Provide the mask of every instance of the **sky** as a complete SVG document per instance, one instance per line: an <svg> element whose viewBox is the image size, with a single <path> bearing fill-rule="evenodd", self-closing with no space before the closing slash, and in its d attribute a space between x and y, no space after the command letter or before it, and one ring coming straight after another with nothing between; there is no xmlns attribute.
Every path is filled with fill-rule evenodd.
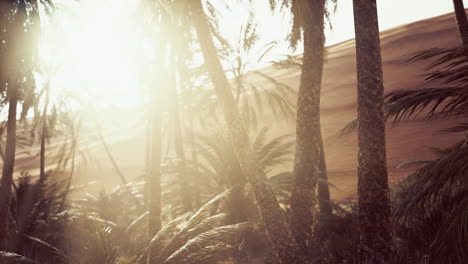
<svg viewBox="0 0 468 264"><path fill-rule="evenodd" d="M379 27L381 31L405 24L445 14L453 11L453 4L452 0L377 0L379 23ZM354 38L354 24L353 17L352 0L339 0L336 11L331 17L332 30L328 25L325 33L327 46L335 44ZM272 14L268 7L268 0L252 0L252 7L256 9L258 21L262 21L258 26L258 30L265 39L263 42L268 43L269 41L283 39L288 32L289 28L288 24L290 17L286 16L282 18L276 14ZM222 10L222 14L220 24L223 32L227 32L227 38L236 38L240 24L246 21L249 5L247 0L222 0L214 4ZM231 11L223 11L223 4L233 2L242 3L235 5L231 5ZM466 7L468 7L468 0L464 2ZM278 50L284 50L284 47L279 47Z"/></svg>
<svg viewBox="0 0 468 264"><path fill-rule="evenodd" d="M65 9L53 16L50 36L46 34L44 47L48 49L44 57L62 62L52 62L61 66L55 73L57 77L51 79L51 86L76 91L78 95L88 94L93 97L101 97L110 104L134 104L141 99L131 90L139 72L139 62L147 61L147 50L152 50L151 45L142 50L138 43L146 43L146 38L142 39L135 23L135 17L131 15L132 6L142 0L98 0L83 0L76 3L78 10ZM291 15L287 12L272 12L269 7L269 0L210 0L219 11L219 32L236 47L238 41L241 25L246 23L250 10L255 9L258 32L261 38L250 59L246 59L251 71L267 65L272 61L283 59L285 55L297 54L302 52L300 47L292 53L285 39L290 30ZM380 30L385 30L404 24L448 13L453 11L452 0L377 0L378 6ZM332 28L326 27L326 45L331 45L354 38L354 29L352 0L339 0L336 11L331 17ZM264 49L263 45L276 40L280 43L258 62L257 59ZM150 34L152 39L158 36ZM107 5L112 2L111 8ZM468 6L468 0L464 4Z"/></svg>
<svg viewBox="0 0 468 264"><path fill-rule="evenodd" d="M453 11L453 4L452 0L377 0L378 9L379 27L381 31L386 30L401 25L448 13ZM327 30L326 34L327 40L326 44L330 45L338 43L348 39L354 38L354 28L353 19L352 0L338 0L338 5L336 13L332 17L333 30ZM468 1L463 1L466 7L468 7Z"/></svg>

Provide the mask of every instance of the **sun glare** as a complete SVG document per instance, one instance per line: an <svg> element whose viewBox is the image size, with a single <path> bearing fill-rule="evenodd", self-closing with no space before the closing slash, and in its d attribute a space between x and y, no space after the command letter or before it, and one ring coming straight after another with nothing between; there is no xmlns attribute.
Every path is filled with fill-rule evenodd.
<svg viewBox="0 0 468 264"><path fill-rule="evenodd" d="M92 98L94 103L104 106L130 106L139 102L139 92L138 85L141 75L139 71L144 63L143 59L149 59L145 55L150 54L148 45L141 45L147 42L141 32L141 24L135 19L138 1L123 0L119 1L103 1L83 0L74 5L61 8L49 19L44 27L43 40L41 48L41 56L47 71L51 72L51 88L54 94L66 93L76 95L78 99L85 102Z"/></svg>

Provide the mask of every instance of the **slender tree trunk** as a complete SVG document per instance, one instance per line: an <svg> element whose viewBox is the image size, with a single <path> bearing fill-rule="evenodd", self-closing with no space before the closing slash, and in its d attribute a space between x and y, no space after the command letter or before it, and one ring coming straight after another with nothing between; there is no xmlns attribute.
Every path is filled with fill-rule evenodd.
<svg viewBox="0 0 468 264"><path fill-rule="evenodd" d="M201 205L201 199L200 186L201 184L199 178L198 158L195 141L194 122L195 115L192 110L192 101L193 96L192 85L190 85L188 81L187 76L188 69L183 59L179 58L177 65L178 71L180 75L180 80L182 88L187 91L189 100L184 103L185 107L188 107L187 116L188 125L186 128L188 136L190 142L191 154L191 158L193 166L193 170L191 174L191 179L193 191L193 204L194 208L199 208Z"/></svg>
<svg viewBox="0 0 468 264"><path fill-rule="evenodd" d="M179 183L181 190L181 196L184 212L192 211L192 197L190 189L188 184L190 180L187 173L186 164L185 154L183 142L179 105L175 75L176 73L175 62L174 64L176 54L172 53L170 60L171 60L169 72L171 79L169 85L172 87L169 87L171 95L172 111L174 134L174 139L175 149L176 155L179 160Z"/></svg>
<svg viewBox="0 0 468 264"><path fill-rule="evenodd" d="M71 155L71 165L70 172L67 183L64 193L63 198L61 202L59 211L63 211L71 186L71 181L72 183L75 167L76 155L78 142L77 135L74 130L74 126L73 125L71 136L72 136ZM66 166L64 166L65 170Z"/></svg>
<svg viewBox="0 0 468 264"><path fill-rule="evenodd" d="M383 106L383 95L384 89L377 13L376 0L353 0L355 28L357 65L358 113L359 124L358 129L358 144L359 148L358 163L358 189L360 242L359 249L359 263L387 263L391 250L390 203L386 159L385 132L385 122ZM376 260L375 256L381 256L382 260Z"/></svg>
<svg viewBox="0 0 468 264"><path fill-rule="evenodd" d="M330 194L326 162L323 144L323 140L321 137L320 144L320 153L319 176L318 188L317 188L319 204L319 213L322 218L326 218L332 216L332 211Z"/></svg>
<svg viewBox="0 0 468 264"><path fill-rule="evenodd" d="M162 224L161 223L161 170L162 146L162 113L163 109L162 104L163 101L162 96L161 87L154 87L151 96L152 96L151 101L151 150L150 167L148 188L149 196L149 224L148 228L150 237L154 236L161 228ZM167 79L165 79L169 73L165 71L164 65L165 63L164 55L168 50L168 42L160 42L163 46L159 54L157 62L158 64L158 71L162 74L160 82L159 80L159 85L163 85L167 84Z"/></svg>
<svg viewBox="0 0 468 264"><path fill-rule="evenodd" d="M264 171L259 166L253 151L251 147L246 129L236 104L236 102L217 53L203 9L201 0L193 1L193 20L207 68L223 110L224 114L235 148L236 154L246 179L252 186L258 209L260 213L268 237L282 264L300 264L307 263L298 250L298 247L287 225L286 218L283 211L280 207L274 194L270 186L264 181L265 175Z"/></svg>
<svg viewBox="0 0 468 264"><path fill-rule="evenodd" d="M458 27L458 29L462 43L464 46L468 45L468 23L466 15L465 6L464 8L463 0L453 0L453 3L455 12L456 20Z"/></svg>
<svg viewBox="0 0 468 264"><path fill-rule="evenodd" d="M5 157L3 161L3 167L0 191L0 251L6 251L8 246L8 239L10 210L11 194L11 187L13 183L13 177L15 157L16 147L16 124L17 106L16 87L12 87L8 90L9 94L9 104L7 126L7 137L6 142Z"/></svg>
<svg viewBox="0 0 468 264"><path fill-rule="evenodd" d="M24 50L18 46L26 38L25 28L24 24L26 20L26 13L23 3L19 4L15 14L12 12L14 5L13 1L2 1L0 4L0 17L2 24L0 25L1 29L1 38L4 43L1 50L1 69L0 76L2 89L6 89L8 104L7 133L5 151L3 155L3 165L2 176L0 184L0 251L4 251L8 249L8 240L11 194L11 188L14 183L13 177L16 148L16 122L19 84L18 86L18 72L21 67L21 61L28 58L24 57Z"/></svg>
<svg viewBox="0 0 468 264"><path fill-rule="evenodd" d="M195 141L193 120L194 116L190 114L189 115L189 135L191 147L191 157L193 164L193 169L194 171L192 177L193 177L194 199L194 204L195 208L199 208L201 205L201 197L200 184L199 177L198 158L196 146Z"/></svg>
<svg viewBox="0 0 468 264"><path fill-rule="evenodd" d="M320 97L324 57L324 20L325 0L318 0L316 1L308 1L302 4L305 11L303 27L304 37L304 51L301 78L298 96L297 107L296 147L293 182L293 189L291 195L291 228L296 240L304 251L309 253L312 238L314 225L316 220L315 215L317 202L316 195L317 184L319 175L321 142L320 119Z"/></svg>
<svg viewBox="0 0 468 264"><path fill-rule="evenodd" d="M49 85L48 83L45 92L46 99L45 97L45 103L42 115L42 129L41 133L40 152L40 180L44 180L45 178L45 157L46 147L47 127L47 113L49 102Z"/></svg>
<svg viewBox="0 0 468 264"><path fill-rule="evenodd" d="M109 149L101 130L99 126L98 127L99 139L105 150L107 155L109 158L111 162L114 169L119 177L121 181L121 184L126 185L128 184L128 182L125 177L118 164L114 158L111 151ZM129 188L128 191L130 191Z"/></svg>
<svg viewBox="0 0 468 264"><path fill-rule="evenodd" d="M45 178L45 151L47 127L46 126L46 121L43 121L43 125L41 134L40 149L40 180L44 180Z"/></svg>
<svg viewBox="0 0 468 264"><path fill-rule="evenodd" d="M144 204L145 208L149 208L149 185L150 173L151 155L151 146L152 148L151 139L151 120L148 116L148 121L146 125L145 142L145 174L144 193L143 197L144 201Z"/></svg>
<svg viewBox="0 0 468 264"><path fill-rule="evenodd" d="M153 100L153 104L157 104L154 107L152 119L152 136L151 163L150 167L149 188L149 232L151 236L155 235L159 231L161 227L161 186L160 188L161 180L161 173L160 169L161 159L161 109L158 105L160 104L159 100Z"/></svg>

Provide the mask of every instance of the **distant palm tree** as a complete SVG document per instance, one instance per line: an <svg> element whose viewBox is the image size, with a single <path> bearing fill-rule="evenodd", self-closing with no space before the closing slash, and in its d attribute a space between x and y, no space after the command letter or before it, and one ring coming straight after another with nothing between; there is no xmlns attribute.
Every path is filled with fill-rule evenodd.
<svg viewBox="0 0 468 264"><path fill-rule="evenodd" d="M48 126L47 118L49 105L50 97L50 85L51 84L47 83L44 90L45 101L43 109L41 118L42 120L42 126L40 136L40 178L44 178L45 176L45 167L46 147L46 140L48 136L48 129L47 124Z"/></svg>
<svg viewBox="0 0 468 264"><path fill-rule="evenodd" d="M151 96L152 105L151 110L151 147L150 170L150 175L148 176L149 184L148 183L149 191L149 233L152 235L156 234L161 228L161 146L162 112L162 97L157 93L154 87Z"/></svg>
<svg viewBox="0 0 468 264"><path fill-rule="evenodd" d="M239 34L235 41L230 42L226 40L222 40L223 46L221 57L228 66L227 73L232 76L235 99L244 116L249 116L250 127L256 127L258 121L268 117L265 113L273 114L274 118L286 120L291 119L294 115L295 111L295 107L291 100L296 93L293 88L281 82L257 69L258 65L264 61L266 56L274 49L278 42L274 41L262 44L257 31L257 25L254 20L255 18L254 11L251 9L246 22L242 24ZM265 85L259 85L257 79L251 80L258 77L265 81ZM217 39L222 38L222 33L217 33Z"/></svg>
<svg viewBox="0 0 468 264"><path fill-rule="evenodd" d="M305 263L302 258L305 257L299 253L297 245L288 227L284 213L280 207L272 190L265 182L265 173L259 165L251 146L249 142L249 138L243 121L224 70L219 59L201 1L192 1L191 9L193 21L204 58L205 63L219 100L223 107L224 116L235 147L237 159L238 159L246 179L252 185L253 191L262 220L270 241L278 256L282 263L288 263L292 264Z"/></svg>
<svg viewBox="0 0 468 264"><path fill-rule="evenodd" d="M358 187L359 221L360 242L358 255L359 263L387 263L391 253L391 244L392 236L390 224L390 202L386 161L385 128L382 67L376 1L372 0L353 0L355 28L356 45L358 92L358 117L359 121L358 136L359 153L358 158Z"/></svg>
<svg viewBox="0 0 468 264"><path fill-rule="evenodd" d="M227 188L236 188L243 189L246 181L243 175L242 170L237 159L232 141L227 133L222 129L215 129L197 136L197 143L196 147L200 157L198 167L202 176L204 192L202 193L211 195ZM292 148L294 144L291 135L283 135L268 139L268 128L265 127L255 134L250 134L254 136L252 145L261 166L270 177L271 173L277 165L286 164L291 161ZM229 212L232 216L232 223L244 221L253 217L244 202L242 192L238 193L234 189L232 197L232 201L228 201L231 209Z"/></svg>
<svg viewBox="0 0 468 264"><path fill-rule="evenodd" d="M33 82L31 72L27 70L32 68L35 56L36 32L38 26L38 7L29 1L21 0L23 1L2 1L0 4L0 23L2 40L1 49L2 58L0 72L0 91L6 92L6 100L9 106L7 124L7 137L3 163L2 179L0 189L0 250L5 250L7 246L7 240L9 211L8 211L11 195L11 187L13 183L13 176L16 146L16 130L17 108L18 101L22 98L20 90L32 85ZM34 11L28 21L28 8Z"/></svg>
<svg viewBox="0 0 468 264"><path fill-rule="evenodd" d="M184 212L192 211L193 207L194 197L197 204L199 202L196 191L192 192L190 188L193 187L198 188L196 180L188 174L183 136L183 131L181 109L182 108L180 104L178 88L183 89L185 80L182 80L183 71L185 67L181 65L185 63L185 57L187 52L187 48L184 43L189 41L185 35L181 33L176 35L171 33L169 41L172 48L171 51L172 55L169 59L168 67L169 67L168 71L170 75L168 84L169 94L171 104L170 108L171 121L174 133L174 139L175 151L180 167L178 178L179 178L180 194L183 206ZM180 18L180 11L178 6L173 7L175 15L171 16L169 28L175 30L188 30L179 24L183 24L184 20ZM176 79L180 76L179 80Z"/></svg>
<svg viewBox="0 0 468 264"><path fill-rule="evenodd" d="M182 120L180 115L178 94L177 91L177 87L175 81L175 70L174 72L174 79L171 87L169 87L171 95L171 103L172 107L171 112L171 117L174 133L174 140L175 150L180 167L179 176L179 184L181 188L181 196L185 212L192 211L192 202L193 197L192 193L189 188L190 184L196 184L194 180L189 177L187 168L184 144L183 136L182 131Z"/></svg>
<svg viewBox="0 0 468 264"><path fill-rule="evenodd" d="M168 38L158 38L157 42L158 48L155 52L155 59L150 62L154 64L142 70L147 74L157 76L156 82L150 83L151 87L149 91L150 105L149 109L150 139L150 154L147 181L149 207L148 228L148 234L151 236L155 235L161 228L162 224L161 215L162 208L161 199L161 177L162 147L162 133L163 113L164 109L163 104L166 98L163 98L164 94L163 90L168 88L164 85L168 85L171 72L166 65L167 63L166 55L170 53L170 43ZM142 2L141 7L147 17L153 23L157 25L152 31L146 32L149 34L159 34L163 36L168 36L168 29L169 19L168 10L163 6L158 3L152 3Z"/></svg>

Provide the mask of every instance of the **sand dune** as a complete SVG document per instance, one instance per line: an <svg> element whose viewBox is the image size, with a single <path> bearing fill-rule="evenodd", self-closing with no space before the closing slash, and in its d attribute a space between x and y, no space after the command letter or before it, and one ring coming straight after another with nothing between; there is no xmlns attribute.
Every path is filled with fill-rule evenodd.
<svg viewBox="0 0 468 264"><path fill-rule="evenodd" d="M336 188L332 188L332 195L334 199L342 199L352 197L356 194L357 172L357 137L355 133L342 137L337 136L338 131L356 117L356 66L354 40L350 40L333 46L328 47L327 62L324 69L324 74L322 99L322 124L330 181ZM404 62L404 56L418 50L436 47L453 47L459 44L454 18L452 14L448 14L388 30L381 33L381 43L383 58L385 90L410 89L427 85L417 76L423 72L424 64L408 64ZM429 159L434 157L424 146L446 146L456 141L462 135L454 134L446 135L436 134L437 131L454 123L450 120L434 120L429 123L423 120L402 121L397 127L387 126L388 166L392 182L412 171L409 169L397 169L398 164L415 159ZM126 137L115 137L108 142L109 146L115 157L128 177L135 177L142 173L142 163L144 155L144 127L139 127ZM107 160L102 147L96 145L93 149L94 158L102 160L101 168L88 170L79 177L77 183L95 179L104 186L111 186L110 181L118 184L118 178ZM294 87L298 87L300 75L299 71L280 70L273 67L268 67L261 70L278 80ZM28 160L23 158L17 160L17 169L31 169L38 164L37 160ZM282 126L278 131L283 132L294 133L294 122L289 122L287 126Z"/></svg>
<svg viewBox="0 0 468 264"><path fill-rule="evenodd" d="M340 189L333 191L333 197L340 198L350 196L356 192L357 142L356 133L340 138L336 138L336 133L348 122L356 118L356 109L352 107L356 101L356 79L355 52L354 39L329 48L328 62L325 66L322 101L322 126L330 178L331 182ZM411 89L428 86L419 76L423 72L424 64L408 64L404 62L404 57L416 51L436 47L453 47L459 45L459 39L453 14L446 15L398 27L381 33L381 43L384 77L384 86L386 92L402 89ZM398 164L407 161L417 159L429 159L434 157L425 146L446 146L459 139L462 135L451 134L447 135L437 134L436 132L454 123L450 120L434 120L429 123L424 120L410 120L399 123L397 126L387 125L387 156L389 172L392 181L396 180L402 176L408 174L411 170L397 169Z"/></svg>
<svg viewBox="0 0 468 264"><path fill-rule="evenodd" d="M355 44L354 40L348 40L339 44L328 47L327 62L324 68L324 74L321 103L321 118L330 182L337 187L332 190L332 198L341 199L354 196L357 189L357 133L338 138L337 133L348 123L356 118L356 71ZM430 86L417 76L423 73L424 64L419 63L407 64L404 57L416 51L436 47L454 47L460 44L453 14L445 15L401 26L380 33L384 76L384 84L386 92L402 89L411 89ZM397 166L403 162L418 159L430 159L434 157L425 146L447 146L461 138L461 134L439 134L436 132L455 123L453 120L434 120L428 121L420 119L404 121L395 126L387 124L387 155L389 174L392 182L410 173L413 169L398 169ZM300 71L279 70L269 66L264 71L285 83L294 87L299 87ZM287 127L289 131L295 128Z"/></svg>

